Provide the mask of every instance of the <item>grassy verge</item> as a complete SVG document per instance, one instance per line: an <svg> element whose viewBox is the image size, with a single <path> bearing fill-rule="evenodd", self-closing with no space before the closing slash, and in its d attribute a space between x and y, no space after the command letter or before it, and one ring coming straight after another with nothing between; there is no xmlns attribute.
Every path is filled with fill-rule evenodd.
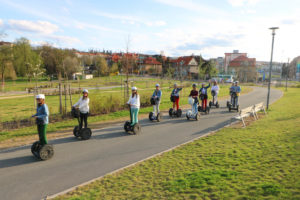
<svg viewBox="0 0 300 200"><path fill-rule="evenodd" d="M35 135L36 133L36 127L28 127L12 130L4 130L0 131L0 143L6 140L15 138L19 137ZM89 123L102 122L113 120L123 117L128 116L128 110L119 111L107 114L100 115L89 117ZM68 128L74 127L78 123L76 119L72 120L65 120L58 122L49 124L47 132L49 133L54 132ZM161 110L168 109L171 105L169 98L169 94L171 93L171 89L163 89L163 96L162 101L160 106ZM12 106L10 109L7 103L6 107L3 105L3 109L8 110L12 115L16 114L21 116L22 112L15 113L17 109L24 109L24 102L21 101L17 107ZM187 97L191 89L186 87L181 93L182 97L180 101L180 105L187 105ZM224 84L221 88L219 98L228 96L228 86ZM152 96L153 89L145 90L140 91L140 94L146 96ZM152 111L152 107L147 107L140 110L140 114L148 113ZM97 94L97 91L94 91L95 96L97 96L93 98L100 98L102 94L102 98L110 93L101 93ZM252 88L244 87L242 93L246 93L252 90ZM49 105L48 101L51 102L51 96L50 98L46 100L51 113L51 104ZM22 113L28 115L34 113L26 112ZM113 93L117 96L123 94L117 93ZM20 100L15 98L15 101L11 101L12 102L18 101ZM2 104L0 104L0 109L1 107Z"/></svg>
<svg viewBox="0 0 300 200"><path fill-rule="evenodd" d="M176 199L300 199L300 110L295 108L300 108L300 89L290 89L284 95L284 97L272 105L267 116L243 129L238 128L225 128L213 135L203 138L127 169L115 174L106 176L101 179L55 199Z"/></svg>

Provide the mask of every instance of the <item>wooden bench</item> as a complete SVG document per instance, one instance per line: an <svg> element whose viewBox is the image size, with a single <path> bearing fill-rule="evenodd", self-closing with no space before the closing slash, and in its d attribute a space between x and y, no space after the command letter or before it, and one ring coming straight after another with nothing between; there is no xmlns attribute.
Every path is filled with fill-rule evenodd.
<svg viewBox="0 0 300 200"><path fill-rule="evenodd" d="M264 106L263 103L263 102L256 104L253 106L253 110L255 114L256 119L258 119L257 111L258 112L263 111L266 116L266 111Z"/></svg>
<svg viewBox="0 0 300 200"><path fill-rule="evenodd" d="M238 115L233 117L233 118L238 120L242 120L243 126L243 127L247 127L246 126L244 118L247 117L251 116L252 115L256 121L257 117L256 119L256 114L253 109L253 106L251 106L240 110Z"/></svg>

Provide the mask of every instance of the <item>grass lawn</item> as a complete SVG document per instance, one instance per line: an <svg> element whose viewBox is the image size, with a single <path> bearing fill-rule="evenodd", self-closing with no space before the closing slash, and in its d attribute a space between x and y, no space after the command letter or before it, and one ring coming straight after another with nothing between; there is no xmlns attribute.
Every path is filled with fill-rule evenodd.
<svg viewBox="0 0 300 200"><path fill-rule="evenodd" d="M28 97L24 98L17 98L12 101L4 100L0 100L0 118L5 119L18 119L30 116L34 113L33 101L33 97ZM36 127L27 127L13 130L4 130L0 131L0 142L5 140L14 138L18 137L34 135L36 134ZM118 119L118 118L128 116L129 112L127 110L123 110L107 114L92 116L88 119L89 123L93 123L102 121L106 121ZM78 123L76 119L71 120L65 120L58 122L49 124L47 131L49 133L68 128L73 127ZM91 101L90 104L92 103L93 99L110 98L111 95L115 98L122 98L122 95L120 91L116 90L113 92L107 92L100 90L93 90L90 94ZM172 89L163 89L163 96L160 107L162 110L170 108L172 104L171 103L169 97ZM58 113L58 96L50 96L46 98L46 102L48 106L51 114L54 112ZM188 96L191 89L189 88L184 88L181 95L180 105L184 105L188 104ZM154 89L147 88L139 91L140 95L150 99ZM222 85L219 96L222 97L228 96L228 85ZM148 113L152 111L152 107L147 107L140 110L140 114ZM247 93L253 89L248 87L243 87L242 93ZM73 98L73 102L75 102L75 98ZM78 95L73 96L77 96L76 100L78 99Z"/></svg>
<svg viewBox="0 0 300 200"><path fill-rule="evenodd" d="M253 123L245 128L225 128L210 136L203 138L151 159L112 175L108 175L103 178L88 185L79 188L55 199L174 199L296 199L300 199L300 88L289 88L282 98L271 106L267 116Z"/></svg>

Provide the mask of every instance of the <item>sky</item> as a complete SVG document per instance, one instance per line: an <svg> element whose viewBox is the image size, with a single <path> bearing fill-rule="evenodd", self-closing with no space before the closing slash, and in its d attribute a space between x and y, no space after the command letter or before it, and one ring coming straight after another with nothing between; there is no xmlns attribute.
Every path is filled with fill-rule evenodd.
<svg viewBox="0 0 300 200"><path fill-rule="evenodd" d="M84 0L0 0L0 26L1 40L12 42L21 37L26 37L34 46L47 44L63 48L75 48L81 51L87 51L91 49L100 50L111 50L115 52L126 51L127 46L130 52L153 54L159 54L162 50L166 56L201 55L205 58L223 57L225 52L236 50L247 53L249 57L253 57L261 61L270 61L272 37L270 27L279 27L275 34L274 55L274 61L283 62L300 55L300 0L294 0L112 0Z"/></svg>

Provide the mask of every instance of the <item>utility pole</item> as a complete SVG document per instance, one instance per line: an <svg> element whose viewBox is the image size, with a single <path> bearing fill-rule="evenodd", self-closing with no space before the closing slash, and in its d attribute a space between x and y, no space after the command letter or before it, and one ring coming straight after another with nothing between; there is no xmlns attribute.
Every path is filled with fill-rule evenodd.
<svg viewBox="0 0 300 200"><path fill-rule="evenodd" d="M267 99L267 111L269 107L269 105L270 92L271 78L272 69L273 53L274 44L275 30L278 29L279 29L279 27L272 27L268 29L272 30L272 40L271 55L270 63L269 74L268 90Z"/></svg>
<svg viewBox="0 0 300 200"><path fill-rule="evenodd" d="M285 91L287 91L287 83L288 79L289 67L289 57L288 60L286 68L286 80Z"/></svg>

